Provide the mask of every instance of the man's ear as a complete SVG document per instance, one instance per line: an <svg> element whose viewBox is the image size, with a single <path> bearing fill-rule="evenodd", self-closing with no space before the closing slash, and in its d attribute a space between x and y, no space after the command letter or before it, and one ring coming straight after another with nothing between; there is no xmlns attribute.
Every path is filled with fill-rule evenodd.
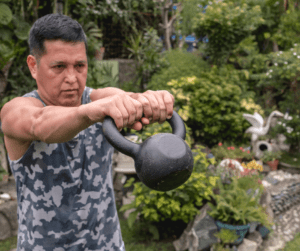
<svg viewBox="0 0 300 251"><path fill-rule="evenodd" d="M37 74L38 66L36 58L32 55L28 55L27 60L27 64L31 73L32 76L35 80L37 76Z"/></svg>

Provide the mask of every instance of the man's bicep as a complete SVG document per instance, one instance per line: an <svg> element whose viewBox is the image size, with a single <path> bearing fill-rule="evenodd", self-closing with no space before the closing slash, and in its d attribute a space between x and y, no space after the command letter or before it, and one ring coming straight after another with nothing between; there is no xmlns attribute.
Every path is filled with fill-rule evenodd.
<svg viewBox="0 0 300 251"><path fill-rule="evenodd" d="M4 105L1 111L1 125L3 133L8 137L9 137L21 140L29 141L36 140L35 136L32 133L32 128L35 117L37 116L43 107L43 104L38 100L34 98L17 97L10 101Z"/></svg>

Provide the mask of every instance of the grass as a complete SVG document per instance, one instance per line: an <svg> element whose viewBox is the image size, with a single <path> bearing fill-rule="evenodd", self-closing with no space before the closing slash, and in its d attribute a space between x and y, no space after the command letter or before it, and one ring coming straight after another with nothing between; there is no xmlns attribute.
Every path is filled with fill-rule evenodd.
<svg viewBox="0 0 300 251"><path fill-rule="evenodd" d="M17 236L13 236L15 237L11 237L6 239L2 241L0 241L0 251L11 251L9 250L13 249L17 247Z"/></svg>
<svg viewBox="0 0 300 251"><path fill-rule="evenodd" d="M281 162L294 166L300 166L300 153L291 153L283 152L282 156L281 157L280 162Z"/></svg>
<svg viewBox="0 0 300 251"><path fill-rule="evenodd" d="M299 251L300 243L300 233L298 233L293 240L287 243L284 249L280 250L281 251Z"/></svg>

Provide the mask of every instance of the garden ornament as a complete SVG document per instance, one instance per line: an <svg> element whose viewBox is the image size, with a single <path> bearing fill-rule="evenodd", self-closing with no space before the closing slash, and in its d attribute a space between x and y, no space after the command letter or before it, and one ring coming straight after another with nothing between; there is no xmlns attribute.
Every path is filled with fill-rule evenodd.
<svg viewBox="0 0 300 251"><path fill-rule="evenodd" d="M193 169L193 160L192 151L184 140L186 133L185 126L182 119L174 110L172 118L167 120L171 126L173 134L169 133L162 133L154 135L146 139L143 143L139 144L134 143L124 138L118 130L112 118L108 117L105 118L103 124L103 132L109 143L119 151L133 158L135 162L135 167L138 178L147 186L152 189L160 191L168 191L176 188L184 183L191 176Z"/></svg>
<svg viewBox="0 0 300 251"><path fill-rule="evenodd" d="M255 144L255 143L258 139L259 136L262 136L267 134L270 127L271 119L276 116L277 117L282 117L285 115L278 111L273 111L268 118L265 127L264 124L264 120L262 116L256 112L255 111L254 115L248 114L243 114L243 116L246 120L252 124L252 126L248 128L245 132L246 133L250 133L252 134L251 139L251 143L253 148Z"/></svg>
<svg viewBox="0 0 300 251"><path fill-rule="evenodd" d="M263 155L265 150L266 151L273 151L275 150L273 146L274 146L272 143L272 146L269 142L265 141L259 141L255 142L255 144L253 148L253 152L255 153L255 157L258 159L260 159Z"/></svg>

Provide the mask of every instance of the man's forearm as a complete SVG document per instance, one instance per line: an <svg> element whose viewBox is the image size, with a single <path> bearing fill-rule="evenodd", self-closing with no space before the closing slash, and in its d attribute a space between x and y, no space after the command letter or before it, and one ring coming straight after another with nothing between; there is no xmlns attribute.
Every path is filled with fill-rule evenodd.
<svg viewBox="0 0 300 251"><path fill-rule="evenodd" d="M32 127L32 133L40 140L47 143L59 143L66 142L70 140L75 137L78 133L93 124L83 112L83 106L75 107L48 106L47 106L41 109L41 111L37 114Z"/></svg>

